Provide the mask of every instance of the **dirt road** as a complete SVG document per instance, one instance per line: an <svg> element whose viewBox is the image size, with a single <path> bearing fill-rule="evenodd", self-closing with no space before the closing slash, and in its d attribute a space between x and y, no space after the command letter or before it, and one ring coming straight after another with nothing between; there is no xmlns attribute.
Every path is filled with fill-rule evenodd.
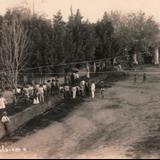
<svg viewBox="0 0 160 160"><path fill-rule="evenodd" d="M133 78L130 78L125 81L117 82L112 87L105 90L105 99L101 99L100 95L98 92L94 101L89 98L85 98L84 102L72 104L68 106L65 103L62 109L56 112L51 112L30 123L22 130L22 134L15 135L15 142L5 143L1 143L7 148L25 148L25 150L21 152L14 152L0 153L0 158L160 158L160 83L159 85L160 77L157 73L151 76L147 76L147 82L143 83L140 76L137 83L133 83ZM57 114L62 112L60 118ZM65 105L67 108L64 109Z"/></svg>

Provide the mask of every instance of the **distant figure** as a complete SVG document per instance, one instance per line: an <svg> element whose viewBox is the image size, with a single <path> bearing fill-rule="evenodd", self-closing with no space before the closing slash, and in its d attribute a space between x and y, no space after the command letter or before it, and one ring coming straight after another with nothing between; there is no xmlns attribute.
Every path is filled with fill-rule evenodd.
<svg viewBox="0 0 160 160"><path fill-rule="evenodd" d="M104 100L104 94L105 88L104 81L101 81L100 86L101 94L101 96Z"/></svg>
<svg viewBox="0 0 160 160"><path fill-rule="evenodd" d="M86 84L85 80L82 80L80 83L81 93L83 98L85 95L85 84Z"/></svg>
<svg viewBox="0 0 160 160"><path fill-rule="evenodd" d="M90 72L88 70L86 76L89 80L90 78Z"/></svg>
<svg viewBox="0 0 160 160"><path fill-rule="evenodd" d="M92 82L91 87L91 94L93 100L95 97L95 91L96 87L94 82Z"/></svg>
<svg viewBox="0 0 160 160"><path fill-rule="evenodd" d="M96 62L94 62L93 66L93 70L94 76L95 76L97 69Z"/></svg>
<svg viewBox="0 0 160 160"><path fill-rule="evenodd" d="M65 84L64 89L64 98L67 98L67 100L70 96L70 88L68 84Z"/></svg>
<svg viewBox="0 0 160 160"><path fill-rule="evenodd" d="M76 85L75 87L74 85L72 88L72 98L75 99L76 99L77 89Z"/></svg>
<svg viewBox="0 0 160 160"><path fill-rule="evenodd" d="M146 82L146 73L144 73L143 76L143 82Z"/></svg>
<svg viewBox="0 0 160 160"><path fill-rule="evenodd" d="M33 104L36 105L40 103L39 101L38 94L37 90L35 88L33 96Z"/></svg>
<svg viewBox="0 0 160 160"><path fill-rule="evenodd" d="M118 71L123 71L122 66L121 64L118 64Z"/></svg>
<svg viewBox="0 0 160 160"><path fill-rule="evenodd" d="M134 76L134 83L138 82L137 81L137 73L135 73Z"/></svg>
<svg viewBox="0 0 160 160"><path fill-rule="evenodd" d="M75 77L73 72L70 77L71 81L71 84L74 85L75 83Z"/></svg>
<svg viewBox="0 0 160 160"><path fill-rule="evenodd" d="M117 61L115 57L113 60L113 65L117 65Z"/></svg>
<svg viewBox="0 0 160 160"><path fill-rule="evenodd" d="M23 88L24 92L24 94L28 100L30 97L28 84L27 86Z"/></svg>
<svg viewBox="0 0 160 160"><path fill-rule="evenodd" d="M6 135L8 138L10 135L8 125L8 124L10 121L9 117L7 116L7 112L4 112L2 117L1 120L2 124L3 124Z"/></svg>
<svg viewBox="0 0 160 160"><path fill-rule="evenodd" d="M35 85L35 90L36 88L37 92L40 86L37 82Z"/></svg>
<svg viewBox="0 0 160 160"><path fill-rule="evenodd" d="M48 80L46 86L47 84L47 95L49 96L51 93L51 82L52 81Z"/></svg>
<svg viewBox="0 0 160 160"><path fill-rule="evenodd" d="M1 115L4 111L6 107L6 101L4 97L3 98L2 94L0 94L0 113Z"/></svg>
<svg viewBox="0 0 160 160"><path fill-rule="evenodd" d="M54 95L56 86L56 82L55 79L53 79L51 85L51 95Z"/></svg>
<svg viewBox="0 0 160 160"><path fill-rule="evenodd" d="M90 94L90 82L88 81L86 81L85 86L85 94L89 96Z"/></svg>
<svg viewBox="0 0 160 160"><path fill-rule="evenodd" d="M34 87L31 85L30 84L28 89L29 91L29 96L32 97L34 93Z"/></svg>
<svg viewBox="0 0 160 160"><path fill-rule="evenodd" d="M44 96L45 101L49 102L48 101L48 97L47 84L45 83L43 83Z"/></svg>
<svg viewBox="0 0 160 160"><path fill-rule="evenodd" d="M44 90L43 85L40 85L39 89L38 90L38 94L40 102L44 103Z"/></svg>
<svg viewBox="0 0 160 160"><path fill-rule="evenodd" d="M60 84L58 79L56 79L56 81L55 88L57 94L59 91Z"/></svg>
<svg viewBox="0 0 160 160"><path fill-rule="evenodd" d="M18 87L16 88L16 92L18 95L21 94L21 89L22 88Z"/></svg>

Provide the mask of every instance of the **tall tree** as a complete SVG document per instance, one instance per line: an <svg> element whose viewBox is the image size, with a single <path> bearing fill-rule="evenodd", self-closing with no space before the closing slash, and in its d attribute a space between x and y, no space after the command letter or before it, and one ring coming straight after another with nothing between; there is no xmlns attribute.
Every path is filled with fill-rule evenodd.
<svg viewBox="0 0 160 160"><path fill-rule="evenodd" d="M5 19L3 22L1 31L1 35L0 54L0 63L1 63L6 74L6 77L9 84L11 88L17 88L18 79L19 73L24 67L27 62L28 57L28 53L27 51L29 43L29 40L27 36L27 31L25 30L23 25L20 19L16 16L15 16L11 18L13 19Z"/></svg>
<svg viewBox="0 0 160 160"><path fill-rule="evenodd" d="M64 48L65 32L65 24L63 20L63 18L61 12L62 11L58 11L56 15L54 16L53 23L53 36L52 40L54 51L54 61L56 62L60 62L65 61L65 52Z"/></svg>
<svg viewBox="0 0 160 160"><path fill-rule="evenodd" d="M66 26L66 32L65 45L65 49L68 60L72 61L76 61L85 60L94 59L95 55L96 40L94 28L94 25L89 23L88 21L84 21L82 16L79 10L77 10L76 14L73 14L72 9L71 11L71 15L69 18L69 20Z"/></svg>
<svg viewBox="0 0 160 160"><path fill-rule="evenodd" d="M98 40L98 45L96 50L96 54L97 58L111 58L112 56L112 38L114 30L112 23L113 22L109 20L106 13L105 13L103 18L102 20L97 22L95 27L96 33Z"/></svg>

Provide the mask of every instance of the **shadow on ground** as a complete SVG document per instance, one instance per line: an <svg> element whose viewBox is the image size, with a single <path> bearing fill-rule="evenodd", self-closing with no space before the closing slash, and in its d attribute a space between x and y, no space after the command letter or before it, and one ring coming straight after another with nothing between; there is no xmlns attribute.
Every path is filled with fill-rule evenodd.
<svg viewBox="0 0 160 160"><path fill-rule="evenodd" d="M132 148L128 150L126 155L129 157L136 159L141 159L145 157L153 158L159 159L160 157L160 123L157 125L159 126L155 129L152 129L152 126L150 126L150 130L148 136L144 137L140 142L138 142L130 147ZM160 116L156 116L158 117L155 117L154 116L155 119L159 119L159 122L160 122ZM153 118L154 117L151 117L146 117L146 119L148 119ZM151 155L152 157L150 157ZM155 157L153 156L157 156Z"/></svg>
<svg viewBox="0 0 160 160"><path fill-rule="evenodd" d="M0 142L4 143L6 141L17 142L19 139L20 137L24 137L28 135L30 135L44 128L45 128L55 121L60 122L78 107L80 107L79 103L83 103L83 99L80 98L75 100L63 100L56 105L52 110L50 110L42 115L39 116L33 119L24 126L23 126L19 129L12 135L12 140L11 138L10 140L5 138ZM19 138L17 138L18 136Z"/></svg>

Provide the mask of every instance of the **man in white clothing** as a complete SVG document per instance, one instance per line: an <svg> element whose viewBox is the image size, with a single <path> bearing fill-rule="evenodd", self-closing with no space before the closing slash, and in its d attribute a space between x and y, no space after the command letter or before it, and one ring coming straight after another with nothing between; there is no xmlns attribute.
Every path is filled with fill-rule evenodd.
<svg viewBox="0 0 160 160"><path fill-rule="evenodd" d="M93 100L95 97L95 91L96 87L94 82L92 82L91 87L91 94Z"/></svg>
<svg viewBox="0 0 160 160"><path fill-rule="evenodd" d="M76 98L77 87L75 86L72 87L73 99L77 99Z"/></svg>

